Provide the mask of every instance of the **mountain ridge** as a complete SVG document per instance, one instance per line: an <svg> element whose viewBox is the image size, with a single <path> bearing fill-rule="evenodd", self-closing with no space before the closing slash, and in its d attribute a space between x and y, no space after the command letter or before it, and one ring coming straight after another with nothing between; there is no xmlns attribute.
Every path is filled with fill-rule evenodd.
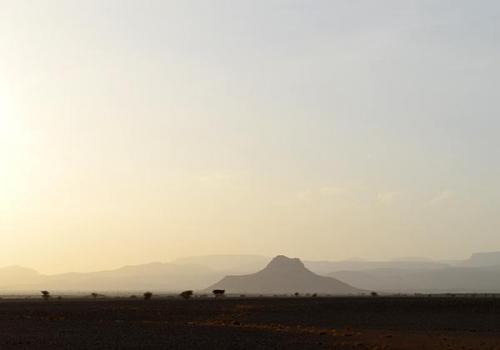
<svg viewBox="0 0 500 350"><path fill-rule="evenodd" d="M230 293L265 294L300 293L343 294L358 294L364 292L334 278L318 275L307 269L300 259L296 258L289 258L283 255L278 255L263 269L253 274L234 276L227 276L218 282L212 285L205 290L209 291L215 289L223 289Z"/></svg>
<svg viewBox="0 0 500 350"><path fill-rule="evenodd" d="M73 272L50 275L40 273L33 269L14 265L0 268L0 291L38 291L43 289L72 291L141 290L147 289L174 292L185 289L200 290L224 277L251 274L262 269L272 260L262 255L232 255L226 254L180 258L169 262L154 262L146 264L131 265L95 272ZM355 260L333 261L317 261L299 260L302 265L316 274L337 278L359 289L395 292L453 292L457 291L478 292L500 292L500 280L496 276L495 271L500 269L500 252L473 253L468 259L450 262L430 261L421 259L377 261Z"/></svg>

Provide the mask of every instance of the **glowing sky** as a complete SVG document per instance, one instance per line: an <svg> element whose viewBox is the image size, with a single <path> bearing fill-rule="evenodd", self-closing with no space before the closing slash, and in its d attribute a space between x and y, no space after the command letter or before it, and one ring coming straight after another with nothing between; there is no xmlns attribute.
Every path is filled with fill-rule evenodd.
<svg viewBox="0 0 500 350"><path fill-rule="evenodd" d="M322 0L133 1L119 0L42 1L0 0L0 266L14 264L35 267L45 272L84 271L152 261L166 261L180 256L219 253L287 254L309 259L386 258L401 256L426 256L438 258L460 258L476 251L500 249L500 6L497 1L433 0Z"/></svg>

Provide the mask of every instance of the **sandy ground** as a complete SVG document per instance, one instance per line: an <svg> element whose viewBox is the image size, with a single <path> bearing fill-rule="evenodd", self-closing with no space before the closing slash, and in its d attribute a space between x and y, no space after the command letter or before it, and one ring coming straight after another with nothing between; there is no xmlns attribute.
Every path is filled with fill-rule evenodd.
<svg viewBox="0 0 500 350"><path fill-rule="evenodd" d="M222 300L204 299L181 300L176 298L154 299L149 301L121 299L103 299L99 300L69 299L45 301L39 300L0 300L0 349L230 349L462 349L500 349L500 299L491 298L435 297L430 298L418 297L399 298L381 297L365 298L227 298Z"/></svg>

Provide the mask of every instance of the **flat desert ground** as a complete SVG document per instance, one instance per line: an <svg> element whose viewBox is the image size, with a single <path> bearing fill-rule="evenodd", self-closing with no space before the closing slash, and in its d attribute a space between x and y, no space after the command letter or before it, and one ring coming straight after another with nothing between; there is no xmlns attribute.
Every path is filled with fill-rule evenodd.
<svg viewBox="0 0 500 350"><path fill-rule="evenodd" d="M142 300L105 298L101 299L23 300L0 300L0 349L222 349L420 349L500 349L500 297L381 297L225 298L220 300L197 298L189 300L156 297L148 301Z"/></svg>

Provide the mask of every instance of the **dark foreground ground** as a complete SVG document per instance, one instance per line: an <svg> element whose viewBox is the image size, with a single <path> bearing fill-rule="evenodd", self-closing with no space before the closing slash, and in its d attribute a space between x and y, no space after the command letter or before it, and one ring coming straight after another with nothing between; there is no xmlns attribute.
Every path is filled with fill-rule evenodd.
<svg viewBox="0 0 500 350"><path fill-rule="evenodd" d="M0 349L227 349L430 349L500 349L500 298L430 297L419 297L394 298L386 297L359 298L258 298L252 299L228 298L223 300L203 299L182 300L178 299L128 300L74 300L28 301L0 300Z"/></svg>

